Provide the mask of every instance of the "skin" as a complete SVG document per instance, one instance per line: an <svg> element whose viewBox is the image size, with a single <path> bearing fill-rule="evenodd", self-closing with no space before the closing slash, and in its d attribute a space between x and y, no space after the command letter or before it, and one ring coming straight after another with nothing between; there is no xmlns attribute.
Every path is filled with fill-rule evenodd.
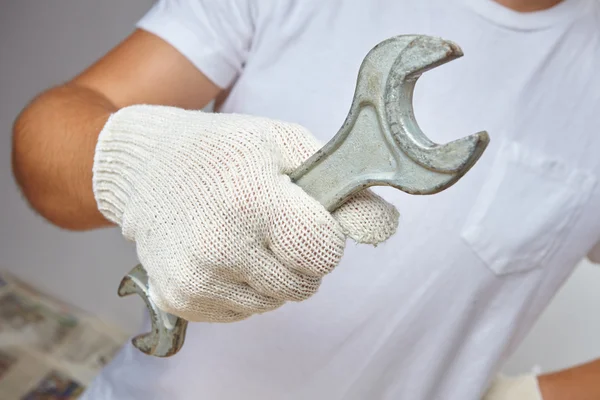
<svg viewBox="0 0 600 400"><path fill-rule="evenodd" d="M569 400L573 399L580 400L596 400L600 398L600 384L599 380L600 374L600 360L595 360L580 365L559 371L539 376L538 381L543 400Z"/></svg>
<svg viewBox="0 0 600 400"><path fill-rule="evenodd" d="M137 30L87 69L66 83L43 91L25 107L14 122L12 158L14 175L26 199L34 210L54 225L69 230L89 230L111 225L97 209L92 189L92 164L97 137L111 113L125 106L142 103L167 105L190 109L201 109L214 99L222 99L225 94L173 47L151 34ZM600 359L580 366L540 376L539 383L544 400L590 400L600 398ZM519 12L528 12L546 9L558 4L561 0L496 0L499 4Z"/></svg>
<svg viewBox="0 0 600 400"><path fill-rule="evenodd" d="M494 0L498 3L506 7L519 12L530 12L539 11L550 8L563 1L561 0Z"/></svg>
<svg viewBox="0 0 600 400"><path fill-rule="evenodd" d="M14 175L25 197L33 209L54 225L69 230L88 230L111 225L98 211L92 189L92 170L94 151L98 136L110 114L125 106L142 103L167 105L191 109L202 109L222 91L173 47L152 34L137 30L111 51L83 72L65 84L50 89L40 94L20 113L14 124L12 158Z"/></svg>

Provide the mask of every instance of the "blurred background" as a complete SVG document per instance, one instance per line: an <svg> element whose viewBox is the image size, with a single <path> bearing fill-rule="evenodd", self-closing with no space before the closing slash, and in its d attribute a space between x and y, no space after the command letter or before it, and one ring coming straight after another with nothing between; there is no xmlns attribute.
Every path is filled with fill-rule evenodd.
<svg viewBox="0 0 600 400"><path fill-rule="evenodd" d="M30 211L21 197L12 178L10 158L12 124L18 112L36 93L71 77L91 63L132 31L134 24L152 5L152 0L55 0L51 1L25 0L14 1L0 0L0 269L11 272L24 281L61 300L79 307L131 333L140 323L144 310L141 300L136 297L121 299L115 293L121 278L137 262L133 245L124 241L118 231L113 229L84 233L70 233L54 228ZM505 368L506 373L526 372L536 366L546 371L565 367L600 356L600 319L596 318L600 295L600 267L583 261Z"/></svg>

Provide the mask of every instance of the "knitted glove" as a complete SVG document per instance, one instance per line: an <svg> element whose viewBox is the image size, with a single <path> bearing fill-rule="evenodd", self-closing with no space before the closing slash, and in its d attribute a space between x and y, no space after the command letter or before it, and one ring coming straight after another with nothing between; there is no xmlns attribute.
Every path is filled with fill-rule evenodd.
<svg viewBox="0 0 600 400"><path fill-rule="evenodd" d="M322 146L309 132L297 125L246 115L208 113L161 106L138 105L121 109L109 118L98 139L93 168L93 188L98 207L105 217L120 226L124 237L135 242L139 260L148 272L150 298L163 310L191 321L230 322L278 308L286 301L303 301L316 292L324 275L328 274L340 261L347 236L361 243L375 244L384 241L396 231L398 216L396 209L368 190L358 194L332 214L291 181L288 174Z"/></svg>
<svg viewBox="0 0 600 400"><path fill-rule="evenodd" d="M538 385L537 376L533 375L524 375L516 377L507 377L500 375L492 383L490 388L482 400L543 400Z"/></svg>

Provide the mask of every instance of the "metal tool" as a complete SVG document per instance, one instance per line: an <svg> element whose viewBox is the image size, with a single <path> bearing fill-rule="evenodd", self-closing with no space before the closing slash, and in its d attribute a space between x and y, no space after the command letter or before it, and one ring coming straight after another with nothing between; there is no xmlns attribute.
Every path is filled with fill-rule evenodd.
<svg viewBox="0 0 600 400"><path fill-rule="evenodd" d="M381 42L368 53L360 67L353 101L348 115L339 132L321 149L296 170L291 176L292 180L332 212L351 195L367 187L377 185L392 186L407 193L423 195L437 193L453 185L474 165L490 142L487 132L480 132L443 145L437 144L428 139L419 127L413 113L412 98L416 82L422 73L462 56L462 51L456 44L436 37L417 35L400 35ZM160 310L148 297L148 277L142 266L138 264L122 281L118 291L121 297L137 292L144 300L151 315L152 331L133 338L133 345L146 354L165 358L177 353L184 343L187 321Z"/></svg>

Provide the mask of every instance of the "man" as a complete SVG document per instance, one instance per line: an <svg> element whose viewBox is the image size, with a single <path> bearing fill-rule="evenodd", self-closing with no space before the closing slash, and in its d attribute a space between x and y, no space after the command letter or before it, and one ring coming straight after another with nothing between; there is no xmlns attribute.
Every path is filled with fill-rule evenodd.
<svg viewBox="0 0 600 400"><path fill-rule="evenodd" d="M30 204L49 221L65 229L82 230L117 224L127 239L135 241L140 260L150 273L152 297L163 309L192 320L182 352L168 359L148 358L128 344L88 389L85 399L481 399L591 399L600 397L598 362L556 374L494 379L505 359L513 351L577 263L600 241L599 136L600 79L596 73L600 60L600 6L596 0L511 0L249 1L159 0L130 37L70 82L42 93L19 115L14 128L14 172ZM434 196L409 196L394 190L377 189L358 195L332 216L289 181L287 174L337 132L349 108L359 64L373 45L391 36L416 33L440 36L460 44L466 56L422 76L413 99L419 125L437 142L446 142L485 128L492 142L476 166L454 187ZM197 112L215 98L220 115ZM347 236L362 244L344 246ZM403 218L396 232L399 209Z"/></svg>

